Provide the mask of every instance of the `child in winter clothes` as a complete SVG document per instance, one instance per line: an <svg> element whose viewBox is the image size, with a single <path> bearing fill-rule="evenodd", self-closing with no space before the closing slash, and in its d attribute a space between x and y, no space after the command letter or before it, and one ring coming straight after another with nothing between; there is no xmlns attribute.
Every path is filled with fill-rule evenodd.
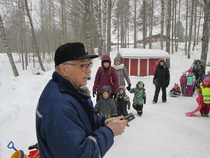
<svg viewBox="0 0 210 158"><path fill-rule="evenodd" d="M170 94L175 95L180 95L181 94L181 90L178 84L175 83L173 88L170 90Z"/></svg>
<svg viewBox="0 0 210 158"><path fill-rule="evenodd" d="M88 99L87 100L88 105L90 106L93 111L94 111L93 103L91 99L90 92L89 88L86 86L82 86L81 88L83 91L84 94L85 92L85 96L86 94Z"/></svg>
<svg viewBox="0 0 210 158"><path fill-rule="evenodd" d="M101 90L101 94L102 94L95 107L94 112L96 114L102 115L108 118L112 117L117 116L117 112L115 104L113 99L110 98L111 90L109 86L103 86Z"/></svg>
<svg viewBox="0 0 210 158"><path fill-rule="evenodd" d="M181 91L183 96L186 96L186 87L187 79L186 72L183 72L181 78L180 76L180 81Z"/></svg>
<svg viewBox="0 0 210 158"><path fill-rule="evenodd" d="M145 86L143 82L141 81L139 81L136 85L136 87L131 89L127 88L127 89L130 93L134 93L133 103L133 107L137 112L137 113L140 117L143 113L143 104L146 104L146 94L144 86Z"/></svg>
<svg viewBox="0 0 210 158"><path fill-rule="evenodd" d="M210 105L210 77L205 78L203 81L204 82L200 84L199 93L200 96L202 96L201 99L202 108L201 108L200 112L203 117L209 117L208 113L209 115Z"/></svg>
<svg viewBox="0 0 210 158"><path fill-rule="evenodd" d="M127 107L129 111L130 109L130 99L128 95L127 96L125 90L126 90L124 86L120 86L118 90L118 92L117 96L115 100L117 104L117 112L118 116L122 116L120 115L126 116L128 114L127 109Z"/></svg>
<svg viewBox="0 0 210 158"><path fill-rule="evenodd" d="M194 90L193 91L194 87L195 79L195 74L194 76L193 72L191 68L190 70L188 70L187 80L186 89L186 96L193 96Z"/></svg>

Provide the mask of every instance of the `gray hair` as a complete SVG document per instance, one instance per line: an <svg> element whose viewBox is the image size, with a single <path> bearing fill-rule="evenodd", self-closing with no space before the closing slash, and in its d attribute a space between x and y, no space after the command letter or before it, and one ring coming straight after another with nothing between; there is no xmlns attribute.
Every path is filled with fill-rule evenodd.
<svg viewBox="0 0 210 158"><path fill-rule="evenodd" d="M59 65L55 66L55 70L56 72L60 72L59 66L57 66Z"/></svg>

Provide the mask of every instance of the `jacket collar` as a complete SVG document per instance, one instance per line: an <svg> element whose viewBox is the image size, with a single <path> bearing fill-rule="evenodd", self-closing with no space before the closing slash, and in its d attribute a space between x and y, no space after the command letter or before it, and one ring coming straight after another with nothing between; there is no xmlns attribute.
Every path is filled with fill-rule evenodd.
<svg viewBox="0 0 210 158"><path fill-rule="evenodd" d="M71 82L70 82L59 74L60 73L54 72L52 76L52 80L58 83L60 90L65 93L69 93L70 95L74 95L81 96L82 99L88 99L89 97L89 96L82 92L85 92L81 89L80 88L78 89L73 86Z"/></svg>

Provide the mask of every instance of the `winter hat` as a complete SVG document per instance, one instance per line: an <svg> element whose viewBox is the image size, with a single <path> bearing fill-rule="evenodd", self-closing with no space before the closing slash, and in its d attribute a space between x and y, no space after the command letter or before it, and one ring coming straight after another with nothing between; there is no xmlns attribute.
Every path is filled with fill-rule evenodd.
<svg viewBox="0 0 210 158"><path fill-rule="evenodd" d="M104 92L108 92L110 95L111 91L111 88L110 87L105 85L105 86L102 87L101 91L102 95Z"/></svg>
<svg viewBox="0 0 210 158"><path fill-rule="evenodd" d="M139 84L140 86L140 84L143 85L144 88L144 83L141 81L139 81L136 85L137 88Z"/></svg>
<svg viewBox="0 0 210 158"><path fill-rule="evenodd" d="M174 86L174 88L178 88L179 87L177 83L175 83Z"/></svg>
<svg viewBox="0 0 210 158"><path fill-rule="evenodd" d="M191 69L190 68L187 72L193 73L193 70Z"/></svg>
<svg viewBox="0 0 210 158"><path fill-rule="evenodd" d="M108 62L111 63L111 59L109 55L105 54L104 56L103 54L102 61L102 65L104 62Z"/></svg>
<svg viewBox="0 0 210 158"><path fill-rule="evenodd" d="M116 58L115 56L114 62L115 62L119 61L121 64L121 59L118 55Z"/></svg>
<svg viewBox="0 0 210 158"><path fill-rule="evenodd" d="M120 92L120 90L124 90L125 93L126 90L124 86L120 86L118 89Z"/></svg>
<svg viewBox="0 0 210 158"><path fill-rule="evenodd" d="M98 57L98 55L89 55L87 51L85 49L83 43L77 42L73 43L68 43L64 44L57 48L57 50L56 50L54 59L55 65L56 66L64 62L72 60L90 59L92 59Z"/></svg>
<svg viewBox="0 0 210 158"><path fill-rule="evenodd" d="M210 84L210 77L206 77L203 81L204 82L208 82L206 83Z"/></svg>

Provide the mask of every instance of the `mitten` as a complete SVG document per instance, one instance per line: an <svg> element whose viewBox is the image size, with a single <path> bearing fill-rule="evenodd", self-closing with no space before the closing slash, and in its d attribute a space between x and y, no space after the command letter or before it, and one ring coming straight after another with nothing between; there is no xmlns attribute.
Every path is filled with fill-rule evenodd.
<svg viewBox="0 0 210 158"><path fill-rule="evenodd" d="M111 93L111 98L114 98L114 100L117 96L117 94L115 93Z"/></svg>
<svg viewBox="0 0 210 158"><path fill-rule="evenodd" d="M144 103L145 105L146 103L146 97L143 97Z"/></svg>
<svg viewBox="0 0 210 158"><path fill-rule="evenodd" d="M126 87L126 88L129 92L131 88L131 84L130 84Z"/></svg>
<svg viewBox="0 0 210 158"><path fill-rule="evenodd" d="M94 98L96 94L97 96L96 92L93 92L93 96Z"/></svg>

